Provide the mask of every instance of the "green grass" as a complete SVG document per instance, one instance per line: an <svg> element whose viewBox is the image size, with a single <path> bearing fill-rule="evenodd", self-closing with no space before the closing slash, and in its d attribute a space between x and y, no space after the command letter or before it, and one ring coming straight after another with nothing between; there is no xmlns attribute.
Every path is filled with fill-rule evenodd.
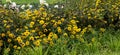
<svg viewBox="0 0 120 55"><path fill-rule="evenodd" d="M39 3L39 0L11 0L12 2L16 2L18 4L24 4L35 3ZM2 0L3 3L6 3L6 0Z"/></svg>
<svg viewBox="0 0 120 55"><path fill-rule="evenodd" d="M39 4L39 0L11 0L12 2L16 2L18 4L27 4L34 3ZM63 0L46 0L47 2L47 3L51 4L56 3L61 1ZM6 0L2 0L3 4L7 3L6 2Z"/></svg>

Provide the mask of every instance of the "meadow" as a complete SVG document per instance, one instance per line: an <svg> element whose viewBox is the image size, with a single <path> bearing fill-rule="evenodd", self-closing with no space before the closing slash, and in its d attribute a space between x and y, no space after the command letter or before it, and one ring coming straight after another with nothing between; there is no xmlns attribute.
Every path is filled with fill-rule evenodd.
<svg viewBox="0 0 120 55"><path fill-rule="evenodd" d="M107 1L101 0L68 0L70 1L64 0L47 0L47 2L53 5L60 4L60 5L63 4L64 6L64 8L58 8L50 7L50 9L44 5L40 5L37 9L25 9L24 11L16 12L16 10L0 7L0 55L120 55L120 9L120 0L105 0ZM37 0L11 0L19 4L33 4L31 3L39 4L39 1ZM5 0L2 0L4 4L6 4Z"/></svg>

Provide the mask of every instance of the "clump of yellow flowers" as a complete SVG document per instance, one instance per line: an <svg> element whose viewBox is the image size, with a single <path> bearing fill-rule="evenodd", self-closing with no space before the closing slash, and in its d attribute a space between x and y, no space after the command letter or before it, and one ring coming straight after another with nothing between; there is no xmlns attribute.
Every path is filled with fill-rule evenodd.
<svg viewBox="0 0 120 55"><path fill-rule="evenodd" d="M113 25L112 24L115 22L113 21L117 19L116 18L120 16L119 14L119 10L120 4L119 2L112 5L112 9L109 9L107 10L111 12L109 14L104 13L106 9L102 8L103 7L98 7L99 5L102 1L100 0L96 0L96 4L94 5L98 8L87 8L83 9L83 12L77 14L77 12L71 11L67 13L62 12L65 14L58 15L59 13L60 12L55 10L51 12L50 12L46 9L43 7L38 8L40 9L36 9L32 10L28 9L25 11L19 13L15 13L15 11L2 8L0 8L0 47L6 47L12 49L18 50L22 48L27 47L32 45L33 46L38 46L42 44L50 45L51 46L55 44L55 42L54 41L59 39L62 36L66 38L75 38L81 41L81 42L85 42L85 34L91 32L91 34L95 34L95 32L94 28L100 28L99 30L103 33L104 33L106 29L105 28L101 28L101 26L104 27L108 27L105 25L111 26L111 25L114 27L116 25ZM96 41L96 39L94 38L92 38L92 42ZM106 20L105 14L107 15L108 20ZM104 4L103 2L102 4Z"/></svg>

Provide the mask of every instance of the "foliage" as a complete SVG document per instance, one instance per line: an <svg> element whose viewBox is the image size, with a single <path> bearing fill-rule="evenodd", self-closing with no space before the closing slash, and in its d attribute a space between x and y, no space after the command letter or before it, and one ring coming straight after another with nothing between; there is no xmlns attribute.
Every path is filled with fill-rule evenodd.
<svg viewBox="0 0 120 55"><path fill-rule="evenodd" d="M42 6L38 9L30 10L28 9L22 12L17 12L13 10L9 9L6 9L2 7L0 7L0 49L1 54L5 52L3 52L6 48L8 52L8 54L12 54L16 51L23 50L24 52L24 48L29 48L34 49L34 47L36 48L34 51L38 52L35 50L40 46L40 49L37 49L41 52L42 52L42 50L41 48L43 48L47 50L46 53L43 49L43 52L45 52L45 54L51 54L55 53L55 55L59 55L68 54L69 52L73 54L71 55L84 54L82 52L84 52L89 52L93 53L96 51L102 50L107 47L109 49L118 51L120 47L119 42L119 37L117 38L118 37L112 38L113 34L111 34L116 32L110 31L111 32L106 32L107 27L108 28L112 28L116 30L113 31L119 30L118 28L120 28L119 10L120 6L119 0L115 0L114 3L112 0L106 1L98 0L94 0L95 3L88 3L91 1L85 0L81 0L81 3L71 0L70 0L71 7L71 8L69 8L70 6L67 7L67 5L65 6L66 8L61 9L52 8L50 9L45 7L44 5ZM119 36L119 31L118 31L116 35L117 36ZM76 8L74 8L74 3L76 3ZM54 48L55 52L48 50L53 50ZM65 48L66 49L69 49L64 51L66 52L63 52ZM116 40L111 40L111 39L115 39ZM80 51L78 50L83 51L81 52L79 52ZM81 48L78 47L82 46L81 47ZM40 53L41 55L42 55L42 53ZM73 1L73 4L71 4L72 3ZM105 42L108 41L107 43ZM113 47L115 46L116 48Z"/></svg>

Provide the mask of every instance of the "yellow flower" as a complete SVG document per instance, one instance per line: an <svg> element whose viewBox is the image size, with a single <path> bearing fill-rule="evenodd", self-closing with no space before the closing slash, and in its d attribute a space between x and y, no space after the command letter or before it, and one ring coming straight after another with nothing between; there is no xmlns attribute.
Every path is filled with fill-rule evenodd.
<svg viewBox="0 0 120 55"><path fill-rule="evenodd" d="M54 29L55 28L57 27L57 23L56 21L53 25Z"/></svg>
<svg viewBox="0 0 120 55"><path fill-rule="evenodd" d="M33 41L34 39L34 37L32 36L28 39Z"/></svg>
<svg viewBox="0 0 120 55"><path fill-rule="evenodd" d="M47 38L43 38L43 42L45 43L49 43L48 42Z"/></svg>
<svg viewBox="0 0 120 55"><path fill-rule="evenodd" d="M25 45L29 45L29 41L27 41L26 40Z"/></svg>
<svg viewBox="0 0 120 55"><path fill-rule="evenodd" d="M81 31L81 28L79 28L74 31L79 32Z"/></svg>
<svg viewBox="0 0 120 55"><path fill-rule="evenodd" d="M9 44L12 40L8 38L7 42L8 41Z"/></svg>
<svg viewBox="0 0 120 55"><path fill-rule="evenodd" d="M70 32L73 34L76 34L76 32L74 31Z"/></svg>
<svg viewBox="0 0 120 55"><path fill-rule="evenodd" d="M43 12L43 17L47 17L47 13L45 12Z"/></svg>
<svg viewBox="0 0 120 55"><path fill-rule="evenodd" d="M39 22L41 25L44 24L44 20L40 20Z"/></svg>
<svg viewBox="0 0 120 55"><path fill-rule="evenodd" d="M57 23L58 24L60 25L62 23L59 19Z"/></svg>
<svg viewBox="0 0 120 55"><path fill-rule="evenodd" d="M23 27L26 29L28 29L28 27L26 26Z"/></svg>
<svg viewBox="0 0 120 55"><path fill-rule="evenodd" d="M27 36L24 36L24 35L20 37L23 39L27 38Z"/></svg>
<svg viewBox="0 0 120 55"><path fill-rule="evenodd" d="M3 46L3 42L4 41L0 40L0 47Z"/></svg>
<svg viewBox="0 0 120 55"><path fill-rule="evenodd" d="M35 15L38 15L39 13L39 11L35 9L34 12Z"/></svg>
<svg viewBox="0 0 120 55"><path fill-rule="evenodd" d="M32 22L30 22L30 25L34 25L35 24L32 20Z"/></svg>
<svg viewBox="0 0 120 55"><path fill-rule="evenodd" d="M14 45L13 48L16 49L17 49L17 45Z"/></svg>
<svg viewBox="0 0 120 55"><path fill-rule="evenodd" d="M35 33L35 30L31 30L32 33Z"/></svg>
<svg viewBox="0 0 120 55"><path fill-rule="evenodd" d="M68 34L66 33L62 34L65 36L68 36Z"/></svg>
<svg viewBox="0 0 120 55"><path fill-rule="evenodd" d="M40 7L40 11L44 11L45 9L42 7Z"/></svg>
<svg viewBox="0 0 120 55"><path fill-rule="evenodd" d="M19 47L18 45L17 49L21 49L20 45Z"/></svg>
<svg viewBox="0 0 120 55"><path fill-rule="evenodd" d="M4 37L5 35L5 33L2 33L1 36Z"/></svg>
<svg viewBox="0 0 120 55"><path fill-rule="evenodd" d="M73 29L71 27L67 27L67 30L70 31Z"/></svg>
<svg viewBox="0 0 120 55"><path fill-rule="evenodd" d="M36 46L39 46L40 45L40 41L42 40L37 40L32 43Z"/></svg>
<svg viewBox="0 0 120 55"><path fill-rule="evenodd" d="M105 32L105 29L104 28L100 28L101 33L102 32Z"/></svg>
<svg viewBox="0 0 120 55"><path fill-rule="evenodd" d="M23 43L20 43L21 47L25 47L25 43L21 42Z"/></svg>
<svg viewBox="0 0 120 55"><path fill-rule="evenodd" d="M91 28L93 26L89 25L88 24L88 28Z"/></svg>
<svg viewBox="0 0 120 55"><path fill-rule="evenodd" d="M77 25L76 27L75 25L73 28L74 31L78 29Z"/></svg>
<svg viewBox="0 0 120 55"><path fill-rule="evenodd" d="M14 34L10 33L9 36L10 38L14 38Z"/></svg>
<svg viewBox="0 0 120 55"><path fill-rule="evenodd" d="M47 32L49 30L45 29L44 28L44 32Z"/></svg>
<svg viewBox="0 0 120 55"><path fill-rule="evenodd" d="M5 27L9 29L9 28L12 26L8 25Z"/></svg>
<svg viewBox="0 0 120 55"><path fill-rule="evenodd" d="M33 15L32 20L35 20L36 17L34 16Z"/></svg>
<svg viewBox="0 0 120 55"><path fill-rule="evenodd" d="M53 34L53 38L56 39L58 38L57 34Z"/></svg>
<svg viewBox="0 0 120 55"><path fill-rule="evenodd" d="M74 20L69 21L73 24L76 24L76 21Z"/></svg>
<svg viewBox="0 0 120 55"><path fill-rule="evenodd" d="M56 21L55 20L51 20L51 22L55 23Z"/></svg>
<svg viewBox="0 0 120 55"><path fill-rule="evenodd" d="M22 43L23 41L19 35L17 38L18 43Z"/></svg>
<svg viewBox="0 0 120 55"><path fill-rule="evenodd" d="M63 23L65 19L63 18L61 18L61 20Z"/></svg>
<svg viewBox="0 0 120 55"><path fill-rule="evenodd" d="M58 34L59 33L63 32L62 31L60 27L57 27Z"/></svg>
<svg viewBox="0 0 120 55"><path fill-rule="evenodd" d="M54 33L52 32L50 32L48 36L48 37L52 37Z"/></svg>
<svg viewBox="0 0 120 55"><path fill-rule="evenodd" d="M5 20L3 20L3 23L7 23L7 21Z"/></svg>
<svg viewBox="0 0 120 55"><path fill-rule="evenodd" d="M26 36L30 35L30 33L27 29L23 34Z"/></svg>

